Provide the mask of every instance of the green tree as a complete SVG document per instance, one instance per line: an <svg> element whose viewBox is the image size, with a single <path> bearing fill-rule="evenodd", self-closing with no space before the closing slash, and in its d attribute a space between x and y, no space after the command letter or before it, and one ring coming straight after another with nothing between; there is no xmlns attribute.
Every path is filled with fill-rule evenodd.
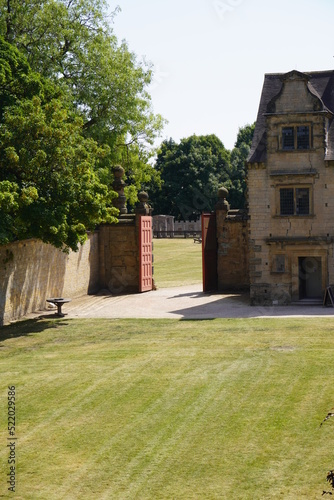
<svg viewBox="0 0 334 500"><path fill-rule="evenodd" d="M251 124L247 124L244 126L239 128L239 129L236 142L234 147L236 148L240 148L242 144L245 144L251 147L251 145L254 133L255 127L255 123Z"/></svg>
<svg viewBox="0 0 334 500"><path fill-rule="evenodd" d="M6 107L14 105L19 100L26 98L30 98L41 93L42 89L42 84L39 75L30 71L29 65L23 55L11 45L7 43L0 37L0 90L1 94L0 105L0 123L3 119L3 115Z"/></svg>
<svg viewBox="0 0 334 500"><path fill-rule="evenodd" d="M234 149L230 153L215 135L203 136L194 136L181 140L180 145L171 139L163 142L157 157L155 168L161 177L161 184L154 180L149 187L150 197L156 214L160 213L186 219L198 217L201 212L213 210L217 200L217 188L223 184L229 191L228 200L232 208L244 208L246 203L246 168L245 163L249 153L255 126L254 124L240 128L238 134Z"/></svg>
<svg viewBox="0 0 334 500"><path fill-rule="evenodd" d="M226 181L225 186L229 191L228 200L232 208L245 208L246 204L247 175L246 166L246 161L249 154L255 127L255 123L239 128L236 143L231 153L229 175L228 181Z"/></svg>
<svg viewBox="0 0 334 500"><path fill-rule="evenodd" d="M2 201L0 207L0 242L4 243L16 239L35 237L60 248L64 247L76 250L78 244L85 242L87 230L94 229L97 224L103 221L112 222L116 220L117 210L112 208L112 192L107 185L100 182L95 170L99 157L103 158L106 153L93 139L85 138L81 135L82 120L72 114L56 99L42 107L39 97L21 103L5 112L5 118L0 130L0 190ZM1 217L1 209L5 217Z"/></svg>
<svg viewBox="0 0 334 500"><path fill-rule="evenodd" d="M82 135L83 120L69 102L66 95L56 86L32 71L23 56L9 44L0 39L0 102L5 101L9 104L1 109L0 124L0 243L6 243L14 240L35 237L61 248L77 250L77 245L86 239L86 231L93 228L102 221L115 221L117 212L112 206L113 190L99 178L99 164L108 153L108 147L102 147L93 139ZM29 84L21 86L21 82Z"/></svg>
<svg viewBox="0 0 334 500"><path fill-rule="evenodd" d="M0 33L26 57L33 70L63 87L71 94L73 102L83 121L82 128L86 137L92 138L100 144L109 145L109 152L104 161L105 168L121 160L132 183L132 199L140 183L143 168L147 177L154 172L148 166L148 159L153 153L151 146L163 127L163 119L153 113L147 88L151 80L152 70L150 65L138 61L125 42L119 43L111 28L110 22L118 9L107 19L107 3L103 0L0 0Z"/></svg>
<svg viewBox="0 0 334 500"><path fill-rule="evenodd" d="M199 136L194 135L183 140L178 144L171 139L162 143L154 168L161 174L162 186L151 186L150 197L155 213L169 214L184 220L198 217L202 211L208 211L213 210L217 199L217 191L219 186L228 180L228 176L230 153L215 135Z"/></svg>

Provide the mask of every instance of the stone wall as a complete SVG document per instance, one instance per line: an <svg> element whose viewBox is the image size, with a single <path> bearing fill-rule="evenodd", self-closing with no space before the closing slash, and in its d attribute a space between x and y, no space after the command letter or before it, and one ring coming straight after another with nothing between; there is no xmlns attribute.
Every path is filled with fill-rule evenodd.
<svg viewBox="0 0 334 500"><path fill-rule="evenodd" d="M0 247L0 326L17 319L31 312L43 310L47 307L46 299L52 297L66 297L73 298L96 292L101 289L107 289L114 294L139 292L139 216L133 215L121 215L118 224L100 226L99 230L89 235L88 240L77 252L64 253L50 245L45 244L38 240L29 240L17 242Z"/></svg>
<svg viewBox="0 0 334 500"><path fill-rule="evenodd" d="M175 232L180 232L187 231L191 232L192 231L201 231L201 219L200 219L196 221L175 221L174 224Z"/></svg>
<svg viewBox="0 0 334 500"><path fill-rule="evenodd" d="M27 240L0 247L0 326L9 322L20 318L28 313L45 309L47 297L65 297L72 298L95 292L101 289L107 289L114 294L138 292L153 286L152 276L148 270L151 265L152 252L146 250L151 243L146 241L146 249L141 251L139 234L141 216L151 216L151 208L148 202L148 194L143 191L138 194L138 201L134 215L127 215L126 200L124 193L123 168L117 165L114 169L115 180L113 186L118 195L115 204L121 214L117 224L102 225L97 232L90 234L86 243L76 252L64 253L50 245L45 244L38 240ZM146 263L145 272L146 285L140 284L144 279L140 272L140 254L145 254ZM152 236L152 232L142 229L141 232L148 241Z"/></svg>
<svg viewBox="0 0 334 500"><path fill-rule="evenodd" d="M169 215L155 215L152 217L153 221L153 233L157 233L158 237L166 237L171 234L167 234L169 233L173 233L174 231L174 217Z"/></svg>
<svg viewBox="0 0 334 500"><path fill-rule="evenodd" d="M230 210L227 212L223 210L216 210L217 239L218 247L217 263L218 281L218 290L223 291L227 291L249 289L249 265L248 242L248 223L246 213L242 210Z"/></svg>
<svg viewBox="0 0 334 500"><path fill-rule="evenodd" d="M102 288L105 288L116 294L138 292L139 282L139 254L138 250L139 246L138 235L138 217L130 215L122 215L119 220L118 224L101 226L100 231L99 250L100 272L100 283Z"/></svg>
<svg viewBox="0 0 334 500"><path fill-rule="evenodd" d="M46 298L60 296L72 298L97 291L99 287L98 232L90 234L86 243L76 252L64 253L50 245L45 244L38 240L28 240L12 243L8 245L0 246L0 326L19 318L30 312L45 309L46 305Z"/></svg>

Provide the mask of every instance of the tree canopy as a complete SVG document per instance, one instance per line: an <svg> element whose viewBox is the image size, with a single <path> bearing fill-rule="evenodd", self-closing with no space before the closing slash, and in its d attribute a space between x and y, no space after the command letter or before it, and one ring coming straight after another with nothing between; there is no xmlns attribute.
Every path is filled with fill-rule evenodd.
<svg viewBox="0 0 334 500"><path fill-rule="evenodd" d="M225 184L225 186L229 191L228 200L232 208L245 208L247 201L246 197L247 181L246 161L250 151L253 136L255 127L255 124L249 125L239 128L236 142L231 154L230 160L229 179Z"/></svg>
<svg viewBox="0 0 334 500"><path fill-rule="evenodd" d="M10 106L4 107L0 124L0 242L4 243L17 239L35 237L59 247L76 249L78 244L85 240L87 230L92 229L102 220L111 222L116 220L117 211L112 208L112 197L114 193L99 179L97 165L108 153L108 149L101 147L94 139L82 136L82 119L67 103L66 99L60 99L61 92L47 81L45 85L39 75L31 71L24 58L11 46L0 39L0 54L8 53L6 58L0 57L0 70L2 77L0 87L0 95L5 94L10 102L16 102ZM32 82L31 90L27 87L22 99L19 99L23 91L16 81Z"/></svg>
<svg viewBox="0 0 334 500"><path fill-rule="evenodd" d="M155 168L161 175L162 184L161 188L153 186L150 195L154 208L155 213L169 214L181 219L197 218L202 211L213 209L216 202L216 194L219 186L227 180L230 157L230 153L215 135L199 136L194 135L188 138L182 139L178 145L171 139L163 142L157 157Z"/></svg>
<svg viewBox="0 0 334 500"><path fill-rule="evenodd" d="M148 161L152 152L150 147L163 125L162 117L153 114L147 87L151 79L151 68L143 62L138 62L135 55L129 51L125 42L119 44L107 20L107 3L101 0L0 0L0 212L0 243L28 237L37 237L56 246L75 249L86 238L86 231L103 222L115 220L117 212L112 206L112 166L120 162L126 171L129 202L133 204L136 200L137 191L156 174Z"/></svg>
<svg viewBox="0 0 334 500"><path fill-rule="evenodd" d="M42 76L52 79L70 91L74 103L83 118L83 127L86 133L98 140L106 142L117 157L117 148L126 145L151 143L162 128L162 118L153 114L147 87L151 80L152 68L142 61L138 62L135 54L129 51L126 42L119 43L111 28L110 19L108 24L107 3L103 0L29 0L29 2L20 0L0 0L0 32L8 42L16 46L25 56L30 66Z"/></svg>
<svg viewBox="0 0 334 500"><path fill-rule="evenodd" d="M195 135L181 140L179 144L171 139L164 141L161 145L154 168L161 174L161 185L151 182L150 191L150 197L156 214L173 215L178 218L185 220L198 217L202 211L212 211L217 201L217 190L223 184L229 191L228 201L233 208L244 208L245 204L246 177L245 162L249 152L255 125L247 125L240 129L235 146L232 152L228 151L218 137L214 135L200 136Z"/></svg>
<svg viewBox="0 0 334 500"><path fill-rule="evenodd" d="M156 213L171 214L183 219L196 218L202 211L214 209L218 187L223 184L230 190L229 201L234 208L244 207L246 178L244 162L248 154L254 126L240 128L235 148L230 153L215 135L192 136L175 143L172 139L163 142L154 167L148 162L155 152L151 147L163 127L163 118L153 113L148 88L152 75L151 65L137 59L125 42L119 43L110 25L118 9L108 16L106 0L0 0L0 244L33 236L59 247L76 249L86 237L86 232L102 222L114 221L118 212L113 208L112 167L119 163L125 168L129 204L134 206L139 189L148 188Z"/></svg>

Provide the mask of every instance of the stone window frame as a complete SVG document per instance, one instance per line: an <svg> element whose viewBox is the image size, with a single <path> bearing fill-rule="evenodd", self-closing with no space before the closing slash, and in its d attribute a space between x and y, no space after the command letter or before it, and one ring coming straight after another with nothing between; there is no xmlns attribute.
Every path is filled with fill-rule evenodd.
<svg viewBox="0 0 334 500"><path fill-rule="evenodd" d="M299 219L304 217L308 218L314 216L313 203L313 183L304 183L292 182L290 183L280 183L275 186L275 199L276 213L276 217L283 218L297 218ZM281 214L281 202L280 193L281 189L294 189L294 214ZM296 189L309 189L309 214L296 214Z"/></svg>
<svg viewBox="0 0 334 500"><path fill-rule="evenodd" d="M291 123L285 123L280 125L279 144L279 149L284 152L307 152L311 150L313 146L313 141L312 124L309 122L295 122ZM307 127L309 130L309 143L308 147L304 148L298 148L298 132L297 134L298 127ZM284 148L283 141L283 130L288 128L293 128L294 134L294 144L292 148Z"/></svg>

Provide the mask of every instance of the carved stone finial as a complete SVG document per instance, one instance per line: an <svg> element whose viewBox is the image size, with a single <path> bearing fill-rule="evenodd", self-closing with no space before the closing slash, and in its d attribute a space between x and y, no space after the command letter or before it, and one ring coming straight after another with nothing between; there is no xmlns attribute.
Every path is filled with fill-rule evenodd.
<svg viewBox="0 0 334 500"><path fill-rule="evenodd" d="M146 203L148 201L149 197L147 192L143 191L142 191L138 193L138 198L141 203Z"/></svg>
<svg viewBox="0 0 334 500"><path fill-rule="evenodd" d="M120 214L127 214L126 201L126 197L124 193L124 188L126 185L122 178L123 178L125 172L123 168L119 165L118 165L113 168L114 180L112 185L113 189L117 192L118 196L114 201L114 206L120 210Z"/></svg>
<svg viewBox="0 0 334 500"><path fill-rule="evenodd" d="M123 177L125 172L123 167L119 166L121 165L116 165L113 169L113 171L115 178L121 178Z"/></svg>
<svg viewBox="0 0 334 500"><path fill-rule="evenodd" d="M142 191L138 193L139 204L138 202L137 205L135 209L135 213L139 215L151 215L152 211L152 209L148 202L149 197L147 192L143 191Z"/></svg>
<svg viewBox="0 0 334 500"><path fill-rule="evenodd" d="M217 211L218 210L222 210L226 212L230 209L229 203L227 202L226 197L227 197L229 193L227 189L223 186L221 186L218 190L217 194L218 196L218 201L215 207Z"/></svg>

